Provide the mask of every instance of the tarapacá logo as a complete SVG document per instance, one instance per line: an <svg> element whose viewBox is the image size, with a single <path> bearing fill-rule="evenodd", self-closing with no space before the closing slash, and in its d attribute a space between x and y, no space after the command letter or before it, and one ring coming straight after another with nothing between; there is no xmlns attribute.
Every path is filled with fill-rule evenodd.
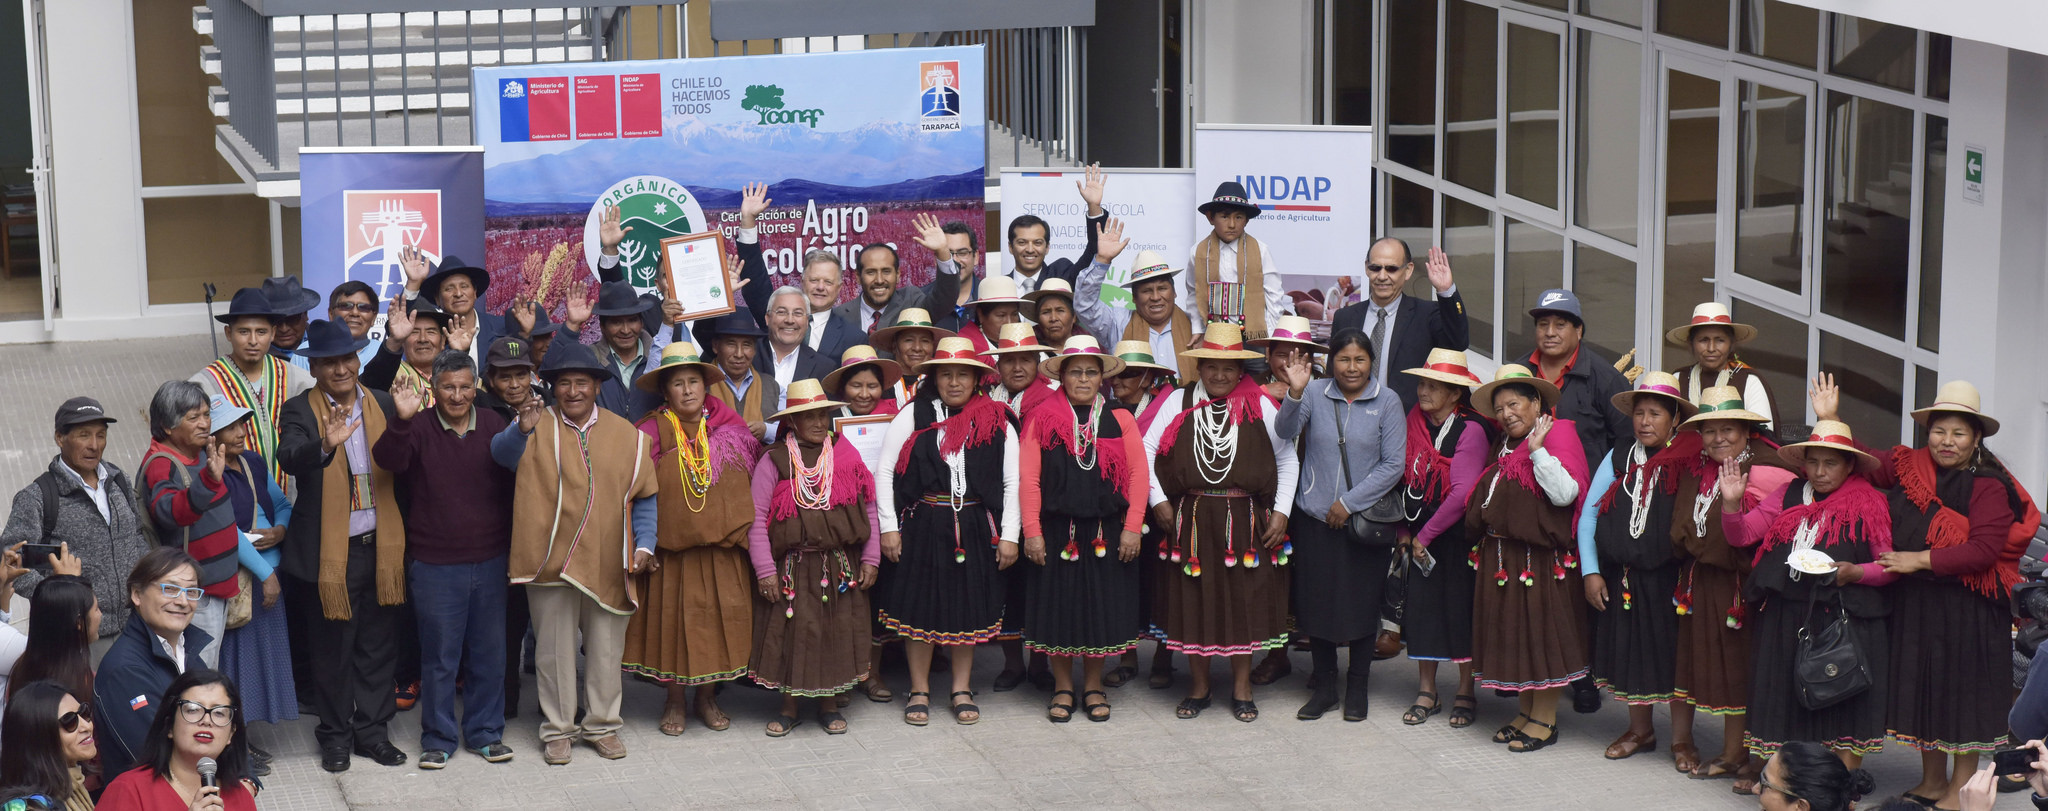
<svg viewBox="0 0 2048 811"><path fill-rule="evenodd" d="M741 105L742 109L757 111L760 116L759 124L764 125L792 123L803 123L814 128L824 111L820 109L785 109L783 98L783 89L776 85L751 85L746 88Z"/></svg>

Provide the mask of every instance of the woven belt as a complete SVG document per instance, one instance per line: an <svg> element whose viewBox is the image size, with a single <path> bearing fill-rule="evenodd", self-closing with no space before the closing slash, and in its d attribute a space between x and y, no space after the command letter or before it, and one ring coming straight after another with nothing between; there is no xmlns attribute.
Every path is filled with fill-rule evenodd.
<svg viewBox="0 0 2048 811"><path fill-rule="evenodd" d="M1224 488L1222 489L1193 489L1186 491L1183 495L1196 496L1231 498L1251 498L1253 493L1239 488Z"/></svg>
<svg viewBox="0 0 2048 811"><path fill-rule="evenodd" d="M926 504L950 506L956 503L950 494L927 492L920 497L920 501ZM957 502L961 507L978 505L980 503L977 499L967 498Z"/></svg>

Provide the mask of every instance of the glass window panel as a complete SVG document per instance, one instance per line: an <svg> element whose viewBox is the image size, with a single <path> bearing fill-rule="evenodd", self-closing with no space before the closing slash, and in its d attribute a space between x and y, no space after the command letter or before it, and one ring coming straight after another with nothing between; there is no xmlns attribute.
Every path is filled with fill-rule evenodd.
<svg viewBox="0 0 2048 811"><path fill-rule="evenodd" d="M1913 180L1913 113L1907 109L1837 92L1828 93L1827 196L1821 254L1821 311L1895 338L1904 338L1912 218L1911 199Z"/></svg>
<svg viewBox="0 0 2048 811"><path fill-rule="evenodd" d="M1782 436L1797 436L1797 441L1806 439L1806 381L1808 374L1808 328L1806 324L1740 298L1732 300L1731 313L1736 322L1754 326L1758 331L1757 337L1739 346L1735 357L1751 367L1767 386L1779 412L1775 426Z"/></svg>
<svg viewBox="0 0 2048 811"><path fill-rule="evenodd" d="M1430 174L1435 174L1435 133L1437 110L1436 73L1437 61L1437 0L1393 0L1389 2L1386 71L1387 158Z"/></svg>
<svg viewBox="0 0 2048 811"><path fill-rule="evenodd" d="M1636 346L1636 263L1583 244L1574 244L1573 290L1580 297L1586 325L1584 341L1596 349L1607 362L1613 362Z"/></svg>
<svg viewBox="0 0 2048 811"><path fill-rule="evenodd" d="M1815 9L1779 0L1744 0L1742 18L1739 25L1742 52L1810 68L1818 67L1816 55L1819 27L1819 12Z"/></svg>
<svg viewBox="0 0 2048 811"><path fill-rule="evenodd" d="M1832 15L1830 70L1834 73L1912 92L1915 88L1917 55L1917 30L1907 27L1874 21L1838 13Z"/></svg>
<svg viewBox="0 0 2048 811"><path fill-rule="evenodd" d="M1436 194L1428 188L1397 178L1390 178L1388 224L1387 235L1404 240L1412 253L1411 260L1417 266L1404 292L1417 296L1428 289L1426 266L1427 249L1435 243ZM1364 255L1360 255L1357 272L1363 274Z"/></svg>
<svg viewBox="0 0 2048 811"><path fill-rule="evenodd" d="M144 199L143 204L148 296L150 305L203 302L203 283L212 282L220 292L258 285L271 273L267 201L251 194L212 197Z"/></svg>
<svg viewBox="0 0 2048 811"><path fill-rule="evenodd" d="M1567 0L1523 0L1533 5L1541 6L1559 10L1567 10Z"/></svg>
<svg viewBox="0 0 2048 811"><path fill-rule="evenodd" d="M1664 273L1662 329L1688 321L1694 305L1714 298L1716 270L1720 93L1720 81L1674 70L1666 72L1666 153L1661 157L1665 180L1665 197L1663 201ZM1675 368L1692 362L1689 349L1665 346L1663 368Z"/></svg>
<svg viewBox="0 0 2048 811"><path fill-rule="evenodd" d="M1564 123L1561 97L1562 37L1555 33L1513 24L1507 26L1507 59L1506 83L1508 123L1506 158L1506 192L1546 207L1558 209Z"/></svg>
<svg viewBox="0 0 2048 811"><path fill-rule="evenodd" d="M1472 350L1489 357L1498 357L1494 345L1494 304L1495 298L1494 215L1489 209L1472 205L1447 195L1443 197L1444 248L1451 261L1458 293L1464 302L1469 322ZM1416 277L1426 286L1417 295L1431 295L1422 262L1419 256ZM1410 242L1416 251L1425 251L1422 245Z"/></svg>
<svg viewBox="0 0 2048 811"><path fill-rule="evenodd" d="M1823 330L1820 336L1819 370L1833 375L1840 390L1839 417L1852 428L1858 440L1868 446L1884 448L1900 443L1900 414L1905 410L1904 363L1899 358L1844 337L1831 334Z"/></svg>
<svg viewBox="0 0 2048 811"><path fill-rule="evenodd" d="M137 130L149 134L138 142L143 186L226 184L242 181L216 148L216 118L204 101L209 88L216 85L192 56L207 41L192 30L190 4L131 3L134 29L147 35L133 37ZM18 40L7 56L17 77L22 65ZM26 111L10 105L9 122L19 121L26 138ZM19 40L20 24L17 20L8 30ZM269 268L267 247L261 266ZM267 205L263 222L267 230ZM189 296L178 301L200 300Z"/></svg>
<svg viewBox="0 0 2048 811"><path fill-rule="evenodd" d="M1495 191L1498 63L1497 10L1461 0L1450 0L1446 9L1444 30L1446 59L1445 134L1444 178L1490 195Z"/></svg>
<svg viewBox="0 0 2048 811"><path fill-rule="evenodd" d="M1658 0L1658 32L1722 48L1728 47L1728 30L1730 18L1730 0Z"/></svg>
<svg viewBox="0 0 2048 811"><path fill-rule="evenodd" d="M1921 239L1918 314L1918 346L1929 351L1939 351L1942 268L1948 122L1945 117L1926 116L1926 129L1922 177L1923 206L1920 219Z"/></svg>
<svg viewBox="0 0 2048 811"><path fill-rule="evenodd" d="M1797 294L1802 291L1804 208L1806 200L1806 96L1745 81L1738 84L1738 153L1735 271L1741 274Z"/></svg>
<svg viewBox="0 0 2048 811"><path fill-rule="evenodd" d="M1924 366L1915 365L1915 395L1911 404L1915 408L1933 403L1938 389L1937 372ZM1924 447L1926 443L1926 427L1919 425L1916 420L1913 426L1913 437L1910 443L1915 447Z"/></svg>
<svg viewBox="0 0 2048 811"><path fill-rule="evenodd" d="M1342 35L1331 37L1330 62L1331 103L1328 123L1342 125L1369 125L1371 121L1372 63L1373 37ZM1331 25L1334 32L1362 32L1371 30L1372 5L1363 3L1336 3L1331 8ZM1433 68L1434 58L1428 64Z"/></svg>
<svg viewBox="0 0 2048 811"><path fill-rule="evenodd" d="M1926 89L1926 95L1930 98L1946 101L1950 99L1950 74L1952 54L1952 36L1944 34L1930 33L1928 41L1928 73Z"/></svg>
<svg viewBox="0 0 2048 811"><path fill-rule="evenodd" d="M1526 311L1535 304L1542 290L1563 287L1563 259L1564 241L1561 236L1540 227L1506 217L1505 247L1506 257L1503 270L1502 303L1503 340L1499 359L1505 362L1520 362L1534 352L1533 323Z"/></svg>
<svg viewBox="0 0 2048 811"><path fill-rule="evenodd" d="M1639 159L1641 135L1641 46L1634 42L1582 30L1579 35L1580 58L1575 167L1575 223L1630 244L1637 244Z"/></svg>
<svg viewBox="0 0 2048 811"><path fill-rule="evenodd" d="M1582 0L1580 9L1581 13L1639 28L1642 22L1643 3L1639 0Z"/></svg>

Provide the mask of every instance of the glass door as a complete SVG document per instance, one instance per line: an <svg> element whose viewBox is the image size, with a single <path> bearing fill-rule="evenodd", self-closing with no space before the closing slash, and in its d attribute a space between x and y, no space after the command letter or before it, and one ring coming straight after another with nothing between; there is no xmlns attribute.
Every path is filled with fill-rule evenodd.
<svg viewBox="0 0 2048 811"><path fill-rule="evenodd" d="M1657 220L1660 237L1653 249L1658 253L1657 296L1663 303L1654 335L1689 318L1694 304L1715 299L1721 263L1723 160L1724 85L1719 68L1666 54L1660 67L1658 98ZM1691 362L1687 349L1665 346L1661 368L1675 368Z"/></svg>

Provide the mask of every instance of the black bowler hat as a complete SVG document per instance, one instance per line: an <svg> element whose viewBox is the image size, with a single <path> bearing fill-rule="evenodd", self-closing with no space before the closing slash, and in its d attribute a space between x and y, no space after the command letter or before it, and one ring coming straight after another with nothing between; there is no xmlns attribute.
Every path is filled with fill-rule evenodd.
<svg viewBox="0 0 2048 811"><path fill-rule="evenodd" d="M1205 216L1215 213L1218 209L1232 209L1244 211L1248 218L1256 218L1261 213L1261 209L1251 202L1244 186L1236 181L1223 181L1217 188L1210 202L1205 203L1198 207L1198 211Z"/></svg>
<svg viewBox="0 0 2048 811"><path fill-rule="evenodd" d="M590 374L601 383L614 378L614 374L602 364L589 346L573 341L552 342L546 357L538 372L539 376L551 384L562 374L568 372L581 372Z"/></svg>
<svg viewBox="0 0 2048 811"><path fill-rule="evenodd" d="M421 296L405 303L408 314L416 320L420 318L432 318L444 330L448 328L453 319L453 315L437 306L435 302L425 296Z"/></svg>
<svg viewBox="0 0 2048 811"><path fill-rule="evenodd" d="M272 305L281 317L289 317L307 313L319 305L321 301L320 295L313 291L304 289L299 278L292 276L265 278L262 283L262 288Z"/></svg>
<svg viewBox="0 0 2048 811"><path fill-rule="evenodd" d="M442 284L457 275L468 277L475 289L477 300L481 302L490 282L489 275L484 269L470 266L459 257L452 255L443 256L440 266L436 272L421 282L421 292L438 303Z"/></svg>
<svg viewBox="0 0 2048 811"><path fill-rule="evenodd" d="M244 287L236 292L231 301L227 312L215 317L218 322L224 324L231 324L238 319L248 317L258 317L268 319L276 319L282 317L262 288L256 287Z"/></svg>
<svg viewBox="0 0 2048 811"><path fill-rule="evenodd" d="M714 318L697 321L692 328L692 333L700 347L711 347L717 338L729 336L755 338L767 337L767 333L763 331L747 309L743 308Z"/></svg>
<svg viewBox="0 0 2048 811"><path fill-rule="evenodd" d="M78 396L68 399L58 409L55 416L55 431L62 434L75 425L97 422L112 424L119 421L107 415L100 403L91 397Z"/></svg>
<svg viewBox="0 0 2048 811"><path fill-rule="evenodd" d="M296 354L310 359L354 355L371 342L368 338L356 338L345 324L338 321L316 320L309 324L306 334L306 346L296 350Z"/></svg>
<svg viewBox="0 0 2048 811"><path fill-rule="evenodd" d="M603 283L592 313L598 317L636 316L641 314L651 306L652 302L642 298L630 283L623 281Z"/></svg>
<svg viewBox="0 0 2048 811"><path fill-rule="evenodd" d="M528 337L536 339L556 333L562 329L561 325L552 321L549 317L546 308L537 304L532 304L535 314L534 325ZM512 320L508 313L507 320Z"/></svg>

